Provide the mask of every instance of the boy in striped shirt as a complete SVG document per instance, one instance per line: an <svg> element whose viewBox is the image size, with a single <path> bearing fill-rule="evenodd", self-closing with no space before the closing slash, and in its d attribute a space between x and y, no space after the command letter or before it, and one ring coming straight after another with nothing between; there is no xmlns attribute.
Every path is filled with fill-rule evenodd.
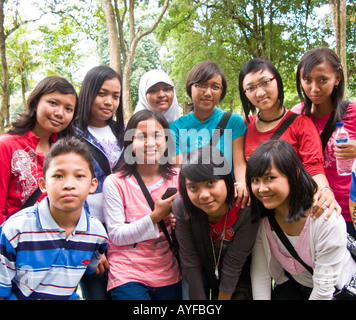
<svg viewBox="0 0 356 320"><path fill-rule="evenodd" d="M5 299L75 299L79 296L74 292L84 272L93 273L97 267L101 257L107 247L107 234L102 224L97 220L86 213L83 207L88 194L95 191L98 182L94 177L94 169L92 156L86 146L76 138L68 138L60 140L52 146L45 158L43 166L43 178L38 182L42 191L47 193L47 197L36 206L25 209L10 217L0 228L0 298Z"/></svg>

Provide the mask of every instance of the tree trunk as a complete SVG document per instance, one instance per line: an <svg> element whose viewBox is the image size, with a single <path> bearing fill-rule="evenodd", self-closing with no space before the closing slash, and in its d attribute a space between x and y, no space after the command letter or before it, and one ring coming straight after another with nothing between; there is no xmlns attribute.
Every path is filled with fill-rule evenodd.
<svg viewBox="0 0 356 320"><path fill-rule="evenodd" d="M8 97L9 87L9 76L6 55L6 36L4 26L4 4L5 0L0 0L0 54L1 58L2 78L0 82L1 89L0 92L1 105L0 108L0 134L4 133L5 129L5 122L7 118L8 103L9 99Z"/></svg>
<svg viewBox="0 0 356 320"><path fill-rule="evenodd" d="M104 9L106 19L108 34L109 44L110 66L112 68L118 72L121 76L123 74L122 69L121 60L121 56L119 40L118 33L114 11L111 0L102 0L102 4Z"/></svg>
<svg viewBox="0 0 356 320"><path fill-rule="evenodd" d="M122 91L123 101L124 119L126 124L131 117L133 112L131 100L130 85L130 79L131 71L137 45L141 38L154 31L161 20L169 5L169 0L165 0L165 1L160 13L151 27L144 30L140 30L135 34L134 0L130 0L129 3L130 39L130 43L127 52L126 59L124 59L125 63L122 73L123 86ZM121 56L124 52L120 52L120 44L116 21L112 22L115 17L114 11L111 0L102 0L103 5L108 27L109 36L110 58L110 65L113 66L119 62L121 66ZM121 25L120 17L118 15L117 17L119 25Z"/></svg>
<svg viewBox="0 0 356 320"><path fill-rule="evenodd" d="M346 0L330 0L329 2L334 29L335 33L336 41L336 52L340 59L342 64L345 81L345 90L348 86L347 60L346 49L346 15L347 17L346 8ZM343 97L346 99L346 89Z"/></svg>

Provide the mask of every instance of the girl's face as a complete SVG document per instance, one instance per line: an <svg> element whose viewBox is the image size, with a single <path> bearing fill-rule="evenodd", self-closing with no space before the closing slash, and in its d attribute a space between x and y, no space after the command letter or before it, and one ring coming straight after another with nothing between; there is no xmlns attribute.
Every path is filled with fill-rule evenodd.
<svg viewBox="0 0 356 320"><path fill-rule="evenodd" d="M156 164L160 158L164 153L166 146L166 138L165 134L164 129L160 123L153 118L151 119L145 120L138 123L133 140L133 150L135 154L136 158L137 164Z"/></svg>
<svg viewBox="0 0 356 320"><path fill-rule="evenodd" d="M220 101L220 97L222 93L222 79L220 75L218 75L205 82L200 82L192 85L191 91L192 99L194 106L194 113L197 117L201 116L208 118L213 112L215 107L218 103Z"/></svg>
<svg viewBox="0 0 356 320"><path fill-rule="evenodd" d="M209 221L213 221L217 219L216 223L221 219L221 217L227 213L229 208L226 202L227 192L227 188L224 180L222 179L208 181L198 182L194 182L186 178L186 185L187 193L192 203L198 208L205 212L209 216Z"/></svg>
<svg viewBox="0 0 356 320"><path fill-rule="evenodd" d="M170 85L163 82L160 82L149 88L146 95L147 101L150 106L153 110L160 111L164 111L168 109L169 109L172 104L174 95L174 88Z"/></svg>
<svg viewBox="0 0 356 320"><path fill-rule="evenodd" d="M36 123L33 130L35 134L40 135L47 134L58 133L62 131L67 128L73 118L76 102L76 96L73 94L63 94L56 90L55 92L47 94L42 95L37 105L36 110Z"/></svg>
<svg viewBox="0 0 356 320"><path fill-rule="evenodd" d="M89 125L96 127L104 127L107 125L106 121L113 117L118 107L120 102L121 90L121 85L119 79L113 78L114 79L109 79L104 82L95 99L91 107L90 114Z"/></svg>
<svg viewBox="0 0 356 320"><path fill-rule="evenodd" d="M315 105L321 105L331 101L331 95L334 89L334 87L338 85L341 80L340 72L336 74L332 67L326 62L316 65L306 77L302 77L303 73L303 69L301 69L301 83L305 93L309 98Z"/></svg>
<svg viewBox="0 0 356 320"><path fill-rule="evenodd" d="M248 73L243 80L243 89L247 91L245 91L246 96L253 105L261 111L265 111L274 110L279 108L278 93L278 86L273 74L267 69L261 71Z"/></svg>
<svg viewBox="0 0 356 320"><path fill-rule="evenodd" d="M274 164L267 170L262 177L256 177L252 178L251 183L252 192L258 200L262 202L264 206L268 209L282 210L282 212L287 209L286 213L288 213L290 188L288 178L277 169Z"/></svg>

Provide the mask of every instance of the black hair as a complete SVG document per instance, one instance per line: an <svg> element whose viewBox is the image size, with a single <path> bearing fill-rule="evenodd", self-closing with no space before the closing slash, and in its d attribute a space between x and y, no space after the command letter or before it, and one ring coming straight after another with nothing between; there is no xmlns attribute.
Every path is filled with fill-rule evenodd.
<svg viewBox="0 0 356 320"><path fill-rule="evenodd" d="M82 83L79 95L78 106L78 114L75 123L83 132L85 136L87 134L91 107L105 81L116 78L119 80L122 90L122 80L120 75L116 71L109 67L105 66L97 66L88 71ZM120 94L119 104L115 114L115 121L112 117L106 121L118 141L119 146L122 147L124 135L124 124L123 111L122 94Z"/></svg>
<svg viewBox="0 0 356 320"><path fill-rule="evenodd" d="M71 94L75 96L75 106L72 119L67 127L63 131L59 133L59 137L67 136L71 136L75 134L73 127L73 123L78 111L78 99L77 94L72 84L65 79L61 77L57 76L49 76L40 81L30 94L27 100L27 104L24 112L20 114L18 118L12 123L12 126L9 132L11 134L17 134L19 135L24 134L35 127L37 121L36 116L36 109L39 102L42 96L48 94L58 91L62 94L68 95Z"/></svg>
<svg viewBox="0 0 356 320"><path fill-rule="evenodd" d="M216 63L210 60L206 60L199 63L194 66L190 71L187 78L186 83L186 91L189 97L192 98L191 89L192 85L198 83L205 82L211 79L216 76L221 76L222 80L222 92L220 98L220 102L224 99L227 89L227 82L226 77L221 67Z"/></svg>
<svg viewBox="0 0 356 320"><path fill-rule="evenodd" d="M227 192L226 202L230 209L234 207L234 181L229 164L221 152L217 148L210 146L201 147L194 149L189 153L186 156L181 167L179 178L179 192L182 198L186 210L185 211L188 216L196 214L203 213L203 211L195 206L191 201L188 195L186 185L186 178L193 182L199 182L222 179L225 181Z"/></svg>
<svg viewBox="0 0 356 320"><path fill-rule="evenodd" d="M155 119L163 128L166 136L166 150L164 156L166 157L167 161L162 161L163 163L160 162L159 169L160 174L166 179L170 176L176 174L174 170L171 161L168 161L172 155L176 153L174 148L175 144L170 134L169 125L165 117L158 111L144 109L139 111L132 116L128 123L125 131L123 157L121 157L120 165L118 171L120 171L122 177L132 175L136 169L137 162L131 163L131 161L127 161L132 158L132 154L133 133L136 129L139 123L139 122L151 119Z"/></svg>
<svg viewBox="0 0 356 320"><path fill-rule="evenodd" d="M275 67L271 62L267 60L257 59L252 59L244 64L240 71L239 76L239 89L240 97L243 107L246 119L249 124L249 116L250 112L254 113L256 110L256 108L250 101L247 97L244 91L243 82L247 74L252 73L262 72L266 69L272 73L275 78L277 82L278 92L278 99L280 104L280 108L282 108L284 103L284 93L283 82L281 76L278 71Z"/></svg>
<svg viewBox="0 0 356 320"><path fill-rule="evenodd" d="M246 181L251 197L251 202L252 218L255 222L259 218L263 218L269 214L273 214L273 210L266 209L262 203L256 197L252 192L251 181L253 178L262 177L273 164L279 172L287 177L291 191L289 197L289 213L286 222L296 221L303 217L305 210L311 208L313 201L313 197L317 189L317 184L305 169L293 147L286 140L268 140L259 146L252 154L247 164L246 177Z"/></svg>
<svg viewBox="0 0 356 320"><path fill-rule="evenodd" d="M83 158L88 165L93 179L95 174L93 159L92 155L88 147L82 141L77 138L73 137L66 137L61 139L60 139L55 143L52 146L49 151L46 155L43 164L43 176L45 177L48 169L52 160L56 157L64 154L73 153L78 155Z"/></svg>
<svg viewBox="0 0 356 320"><path fill-rule="evenodd" d="M334 89L331 95L334 113L334 123L342 121L342 111L341 104L343 99L345 88L345 82L344 75L342 71L342 66L339 58L336 53L332 50L328 48L324 47L320 47L309 50L305 53L301 59L297 67L296 78L296 83L298 95L301 101L304 102L302 113L310 117L312 106L312 102L306 94L302 86L301 79L307 77L314 67L323 63L323 62L327 62L334 71L336 75L340 75L341 79L338 85Z"/></svg>

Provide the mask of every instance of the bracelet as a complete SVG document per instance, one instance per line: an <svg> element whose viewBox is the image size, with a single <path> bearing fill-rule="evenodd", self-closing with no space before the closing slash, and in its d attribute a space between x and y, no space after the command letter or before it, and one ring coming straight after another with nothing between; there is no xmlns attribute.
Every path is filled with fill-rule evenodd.
<svg viewBox="0 0 356 320"><path fill-rule="evenodd" d="M239 182L235 182L234 185L234 186L238 186L239 184Z"/></svg>
<svg viewBox="0 0 356 320"><path fill-rule="evenodd" d="M324 186L321 190L322 191L325 189L329 190L333 193L334 193L332 189L328 186Z"/></svg>

